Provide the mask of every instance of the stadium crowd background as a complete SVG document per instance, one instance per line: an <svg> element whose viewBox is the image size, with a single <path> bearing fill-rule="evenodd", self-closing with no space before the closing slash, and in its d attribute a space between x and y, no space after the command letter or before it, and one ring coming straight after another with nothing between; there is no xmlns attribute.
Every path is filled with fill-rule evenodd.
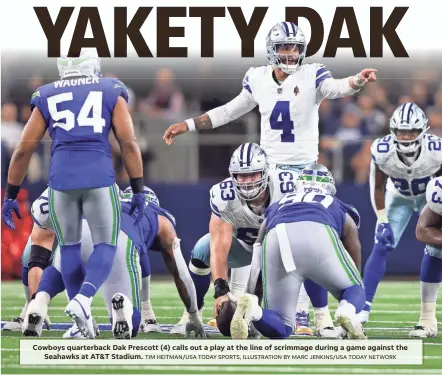
<svg viewBox="0 0 442 375"><path fill-rule="evenodd" d="M266 59L230 60L225 56L218 59L192 59L172 62L166 59L131 59L103 61L102 68L104 76L119 77L129 89L129 104L133 115L137 136L143 155L146 183L160 186L205 184L201 191L209 190L210 184L228 177L228 163L233 150L240 144L247 141L259 141L259 115L258 108L229 125L210 131L188 134L178 138L173 146L166 146L162 139L163 131L171 124L198 115L227 102L240 92L243 75L250 66L266 64ZM344 64L334 59L323 60L336 78L348 77L366 67L378 68L378 82L368 85L356 96L335 100L324 100L320 107L320 162L330 168L338 184L360 193L357 199L369 200L367 184L369 176L370 146L375 138L389 133L389 119L393 111L399 104L410 101L417 103L427 114L431 128L430 133L442 136L442 89L439 68L434 68L430 60L389 62L386 58L365 66L364 60L349 60ZM1 171L3 188L5 185L10 155L30 114L29 100L33 92L41 85L58 79L56 60L39 57L24 60L21 55L11 55L6 58L2 56ZM21 196L22 212L28 212L27 205L40 194L47 180L51 142L47 135L33 158ZM27 216L19 225L15 234L2 226L2 278L18 276L20 254L30 232L32 220ZM129 180L121 163L118 145L112 140L114 161L120 186L126 186ZM366 203L361 215L372 215ZM364 246L365 259L372 247ZM208 206L208 198L205 194L202 198ZM197 231L202 235L208 228ZM372 228L367 236L372 237ZM402 273L400 266L396 273Z"/></svg>

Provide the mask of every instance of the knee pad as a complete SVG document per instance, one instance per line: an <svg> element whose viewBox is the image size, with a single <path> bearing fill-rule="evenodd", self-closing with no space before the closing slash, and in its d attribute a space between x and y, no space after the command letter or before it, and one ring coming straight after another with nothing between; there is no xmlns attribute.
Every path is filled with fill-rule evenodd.
<svg viewBox="0 0 442 375"><path fill-rule="evenodd" d="M31 248L31 252L29 262L29 270L30 270L35 267L40 267L43 271L49 264L52 252L49 250L41 246L37 245L32 245Z"/></svg>

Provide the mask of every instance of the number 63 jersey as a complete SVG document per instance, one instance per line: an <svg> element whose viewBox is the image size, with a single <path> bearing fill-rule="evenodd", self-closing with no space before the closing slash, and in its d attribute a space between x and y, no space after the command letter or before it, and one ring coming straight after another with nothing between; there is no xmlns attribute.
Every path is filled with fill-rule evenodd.
<svg viewBox="0 0 442 375"><path fill-rule="evenodd" d="M233 228L233 234L239 241L243 245L246 250L252 252L254 243L257 237L260 226L264 219L264 215L257 215L251 211L247 203L237 195L234 189L232 178L228 178L213 186L210 191L210 204L212 213L231 224ZM298 175L295 171L270 170L269 173L269 180L268 187L270 195L270 204L278 201L286 194L295 192Z"/></svg>
<svg viewBox="0 0 442 375"><path fill-rule="evenodd" d="M415 197L425 194L427 185L431 178L441 169L442 159L442 138L432 135L424 135L420 150L420 154L415 162L410 166L405 165L399 157L396 150L396 146L390 134L386 136L375 140L371 148L372 159L382 172L389 176L387 184L387 190L408 199L415 199Z"/></svg>
<svg viewBox="0 0 442 375"><path fill-rule="evenodd" d="M31 109L38 108L46 124L49 134L52 139L52 145L49 178L49 187L59 191L87 188L98 188L111 186L115 181L110 142L108 138L112 123L112 113L120 95L127 101L128 97L127 90L123 83L114 78L82 77L62 79L42 86L33 94L30 103Z"/></svg>

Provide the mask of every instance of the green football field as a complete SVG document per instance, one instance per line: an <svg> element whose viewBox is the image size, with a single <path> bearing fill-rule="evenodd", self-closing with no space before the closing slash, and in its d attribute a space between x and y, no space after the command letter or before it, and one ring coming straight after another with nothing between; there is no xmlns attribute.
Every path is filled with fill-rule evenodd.
<svg viewBox="0 0 442 375"><path fill-rule="evenodd" d="M266 373L279 374L442 374L442 324L439 323L439 337L424 340L424 366L363 366L359 365L343 366L334 365L322 366L299 365L295 366L253 366L225 365L218 363L212 365L134 366L102 366L59 366L55 367L43 366L24 367L19 365L19 341L21 337L19 333L2 331L2 373L25 373L52 374L59 373L82 374L88 373L107 374L119 373L160 374L262 374ZM368 338L407 339L409 329L413 327L419 317L420 305L419 282L403 281L399 282L384 282L380 285L371 316L371 321L366 327ZM168 330L171 324L176 323L182 315L183 308L173 283L166 281L154 281L152 287L152 303L159 323L164 324L164 331ZM2 282L1 313L2 323L18 315L24 304L21 284L17 282ZM67 303L64 293L53 300L49 311L52 323L69 323L69 319L62 313ZM96 296L93 305L93 315L99 324L107 324L108 320L101 296ZM204 314L205 323L211 318L213 302L213 291L208 292ZM142 339L157 338L167 339L171 337L168 333L145 334L141 333L137 337ZM61 338L64 330L43 331L43 338ZM111 332L102 329L98 339L111 338ZM442 300L438 305L438 320L442 323ZM333 314L337 304L335 300L330 296L330 307ZM221 338L219 334L211 334L213 338ZM305 338L305 340L316 340L313 338Z"/></svg>

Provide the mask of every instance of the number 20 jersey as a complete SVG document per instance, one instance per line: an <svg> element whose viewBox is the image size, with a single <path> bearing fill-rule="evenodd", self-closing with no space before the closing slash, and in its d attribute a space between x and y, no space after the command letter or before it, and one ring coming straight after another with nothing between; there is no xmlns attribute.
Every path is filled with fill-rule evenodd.
<svg viewBox="0 0 442 375"><path fill-rule="evenodd" d="M253 251L253 244L257 237L260 226L264 219L264 215L257 215L251 211L246 202L238 196L233 186L232 178L228 178L223 181L213 186L210 191L210 204L212 213L216 215L233 226L233 234L244 247L247 251ZM294 192L296 188L296 182L298 178L298 174L293 171L270 170L269 173L269 181L268 186L270 194L270 204L279 201L285 194Z"/></svg>
<svg viewBox="0 0 442 375"><path fill-rule="evenodd" d="M396 146L390 134L382 138L376 139L371 148L372 159L382 172L389 176L387 184L387 190L408 199L412 199L425 193L427 184L434 175L441 169L442 159L442 138L435 136L426 134L423 138L419 157L410 167L406 165L400 160L396 150Z"/></svg>
<svg viewBox="0 0 442 375"><path fill-rule="evenodd" d="M285 164L300 165L315 162L318 157L319 133L318 125L319 119L318 109L323 97L317 89L323 80L332 77L331 73L323 64L303 64L299 69L289 76L279 85L273 80L271 65L250 68L243 79L243 88L249 91L253 101L258 105L261 116L261 139L260 144L266 152L269 158L269 164Z"/></svg>
<svg viewBox="0 0 442 375"><path fill-rule="evenodd" d="M56 190L69 190L85 188L97 188L111 186L115 181L115 176L112 161L111 147L108 138L112 123L112 112L120 95L127 101L128 96L126 87L118 79L90 77L76 77L63 79L47 84L39 88L32 96L30 104L32 111L36 106L44 118L52 143L51 158L49 176L49 186Z"/></svg>

